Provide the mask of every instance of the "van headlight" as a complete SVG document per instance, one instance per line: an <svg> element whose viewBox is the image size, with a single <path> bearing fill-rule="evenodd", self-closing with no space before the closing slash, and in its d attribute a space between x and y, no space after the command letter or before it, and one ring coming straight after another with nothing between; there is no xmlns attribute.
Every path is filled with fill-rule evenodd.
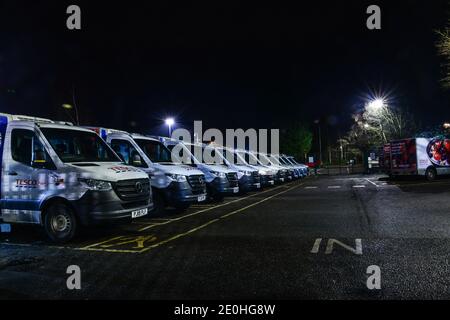
<svg viewBox="0 0 450 320"><path fill-rule="evenodd" d="M226 178L226 174L222 172L210 171L211 174L219 178Z"/></svg>
<svg viewBox="0 0 450 320"><path fill-rule="evenodd" d="M85 186L90 190L97 191L108 191L112 190L112 185L110 182L101 180L89 179L80 178L78 181Z"/></svg>
<svg viewBox="0 0 450 320"><path fill-rule="evenodd" d="M187 180L186 176L177 174L166 174L166 176L174 181L179 182L186 182Z"/></svg>

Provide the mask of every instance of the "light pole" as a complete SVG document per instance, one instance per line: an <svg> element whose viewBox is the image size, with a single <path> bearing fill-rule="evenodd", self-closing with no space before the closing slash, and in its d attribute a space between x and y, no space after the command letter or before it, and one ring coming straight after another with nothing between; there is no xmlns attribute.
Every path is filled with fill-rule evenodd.
<svg viewBox="0 0 450 320"><path fill-rule="evenodd" d="M74 110L75 112L75 119L76 125L79 125L79 119L77 107L70 104L63 104L62 106L65 110L69 111ZM73 119L72 116L71 118Z"/></svg>
<svg viewBox="0 0 450 320"><path fill-rule="evenodd" d="M75 91L75 87L73 84L72 91L72 96L73 104L63 104L62 107L67 110L74 110L75 112L75 119L76 125L80 126L78 125L80 124L79 119L79 115L77 106L76 102Z"/></svg>
<svg viewBox="0 0 450 320"><path fill-rule="evenodd" d="M316 124L318 125L319 141L319 157L320 165L322 165L322 144L321 131L320 120L316 120L315 123Z"/></svg>
<svg viewBox="0 0 450 320"><path fill-rule="evenodd" d="M175 123L175 120L172 118L168 118L165 120L165 124L168 126L169 138L170 138L172 134L172 127Z"/></svg>

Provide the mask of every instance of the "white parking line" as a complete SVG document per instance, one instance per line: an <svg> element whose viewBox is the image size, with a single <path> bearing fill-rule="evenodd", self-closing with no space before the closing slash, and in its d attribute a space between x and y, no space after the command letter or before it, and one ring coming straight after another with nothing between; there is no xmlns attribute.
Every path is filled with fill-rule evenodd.
<svg viewBox="0 0 450 320"><path fill-rule="evenodd" d="M340 186L328 186L328 189L339 189L342 187Z"/></svg>
<svg viewBox="0 0 450 320"><path fill-rule="evenodd" d="M318 187L316 186L308 186L310 187L305 187L305 189L318 189Z"/></svg>
<svg viewBox="0 0 450 320"><path fill-rule="evenodd" d="M353 188L364 188L367 186L363 185L354 185Z"/></svg>
<svg viewBox="0 0 450 320"><path fill-rule="evenodd" d="M364 179L376 187L379 187L377 184L367 178Z"/></svg>

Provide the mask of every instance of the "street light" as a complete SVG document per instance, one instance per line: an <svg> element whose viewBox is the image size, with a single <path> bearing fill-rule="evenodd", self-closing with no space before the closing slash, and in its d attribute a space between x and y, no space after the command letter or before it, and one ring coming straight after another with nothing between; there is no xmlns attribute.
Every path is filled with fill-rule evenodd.
<svg viewBox="0 0 450 320"><path fill-rule="evenodd" d="M62 106L64 109L69 111L74 110L75 112L75 117L76 117L75 119L76 125L79 125L79 120L78 111L77 107L70 104L63 104Z"/></svg>
<svg viewBox="0 0 450 320"><path fill-rule="evenodd" d="M175 120L172 118L167 118L165 121L165 123L168 127L169 133L169 137L171 137L172 131L172 127L175 123Z"/></svg>
<svg viewBox="0 0 450 320"><path fill-rule="evenodd" d="M385 101L381 98L378 98L371 101L367 104L367 108L372 110L377 111L381 110L385 105Z"/></svg>
<svg viewBox="0 0 450 320"><path fill-rule="evenodd" d="M444 123L443 126L444 129L450 129L450 123Z"/></svg>
<svg viewBox="0 0 450 320"><path fill-rule="evenodd" d="M387 140L386 135L385 135L382 121L388 111L387 106L385 99L381 98L375 98L367 103L366 105L366 109L372 116L374 118L379 122L380 131L384 141L386 144Z"/></svg>

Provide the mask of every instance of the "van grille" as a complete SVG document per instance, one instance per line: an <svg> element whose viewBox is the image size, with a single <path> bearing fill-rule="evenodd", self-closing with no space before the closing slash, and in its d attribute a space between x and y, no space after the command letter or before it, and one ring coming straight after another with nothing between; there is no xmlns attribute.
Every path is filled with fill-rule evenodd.
<svg viewBox="0 0 450 320"><path fill-rule="evenodd" d="M288 174L287 170L286 170L282 169L284 170L279 170L277 175L279 179L282 178L286 179L288 175Z"/></svg>
<svg viewBox="0 0 450 320"><path fill-rule="evenodd" d="M230 187L235 188L233 187L238 187L239 184L238 179L237 173L227 173L227 178L229 182L230 186Z"/></svg>
<svg viewBox="0 0 450 320"><path fill-rule="evenodd" d="M126 201L137 201L144 200L149 198L151 194L150 190L150 183L149 179L135 179L131 180L127 180L119 181L113 184L114 190L121 200Z"/></svg>
<svg viewBox="0 0 450 320"><path fill-rule="evenodd" d="M205 179L203 175L191 175L193 176L188 176L187 179L190 186L191 186L192 192L194 195L206 193L206 186Z"/></svg>
<svg viewBox="0 0 450 320"><path fill-rule="evenodd" d="M254 172L252 172L252 179L253 181L251 182L255 183L259 183L261 182L261 178L258 172L256 171Z"/></svg>

